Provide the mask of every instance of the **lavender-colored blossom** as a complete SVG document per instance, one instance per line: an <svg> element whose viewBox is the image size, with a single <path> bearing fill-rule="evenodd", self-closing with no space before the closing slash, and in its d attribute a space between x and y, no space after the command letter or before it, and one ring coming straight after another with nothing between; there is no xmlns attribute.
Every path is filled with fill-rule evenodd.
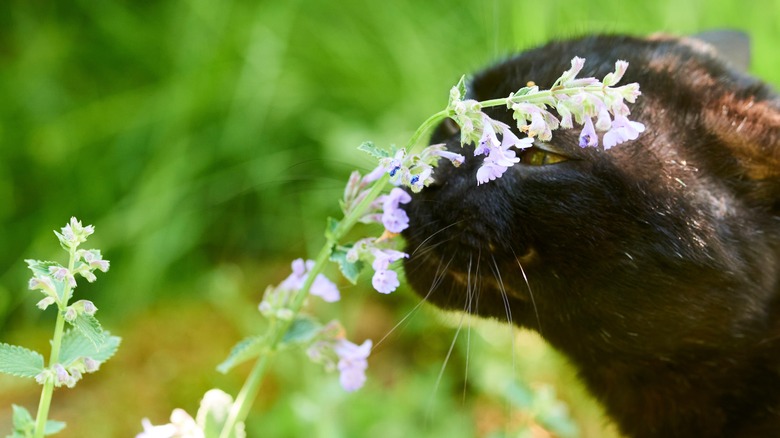
<svg viewBox="0 0 780 438"><path fill-rule="evenodd" d="M49 295L54 295L56 292L55 286L52 279L47 276L40 276L36 275L30 279L28 285L30 290L35 290L40 289L45 293Z"/></svg>
<svg viewBox="0 0 780 438"><path fill-rule="evenodd" d="M85 262L86 262L90 269L98 269L103 272L107 272L110 266L110 262L102 259L101 251L97 250L89 250L81 252L81 256Z"/></svg>
<svg viewBox="0 0 780 438"><path fill-rule="evenodd" d="M598 146L598 137L595 131L593 123L590 117L586 117L584 122L583 129L580 135L579 140L579 147Z"/></svg>
<svg viewBox="0 0 780 438"><path fill-rule="evenodd" d="M488 155L491 150L500 146L501 142L497 138L493 125L495 122L483 113L482 116L482 122L483 126L482 135L478 144L474 151L474 156L483 155Z"/></svg>
<svg viewBox="0 0 780 438"><path fill-rule="evenodd" d="M73 322L78 317L78 313L76 309L72 306L68 306L63 316L65 320L69 322Z"/></svg>
<svg viewBox="0 0 780 438"><path fill-rule="evenodd" d="M601 104L598 113L597 120L594 127L600 131L606 131L610 129L612 124L608 109L605 105Z"/></svg>
<svg viewBox="0 0 780 438"><path fill-rule="evenodd" d="M94 315L98 309L97 308L94 304L94 303L88 300L81 300L80 302L82 303L84 312L88 315Z"/></svg>
<svg viewBox="0 0 780 438"><path fill-rule="evenodd" d="M411 202L411 196L405 191L399 188L393 188L389 194L380 197L383 206L382 223L388 231L395 233L399 233L408 227L409 223L409 218L405 211L398 206L404 204Z"/></svg>
<svg viewBox="0 0 780 438"><path fill-rule="evenodd" d="M101 362L93 359L90 357L84 357L83 360L85 371L88 373L96 372L99 368L101 364Z"/></svg>
<svg viewBox="0 0 780 438"><path fill-rule="evenodd" d="M608 149L618 144L631 140L635 140L641 132L645 131L645 126L641 123L628 120L625 116L619 114L615 115L615 119L612 124L612 129L605 134L603 140L604 148Z"/></svg>
<svg viewBox="0 0 780 438"><path fill-rule="evenodd" d="M389 264L409 256L404 252L388 249L379 249L375 248L373 251L375 257L371 267L376 271L372 278L372 285L379 293L387 294L393 292L400 284L397 273L389 269Z"/></svg>
<svg viewBox="0 0 780 438"><path fill-rule="evenodd" d="M368 365L367 360L371 350L372 344L372 340L367 340L359 346L342 338L334 346L334 350L339 358L338 367L340 374L340 383L345 390L351 392L356 390L362 387L366 380L365 371Z"/></svg>
<svg viewBox="0 0 780 438"><path fill-rule="evenodd" d="M518 138L512 131L507 124L502 127L502 141L500 146L502 150L507 150L511 147L515 147L521 149L527 148L532 146L534 140L530 137L526 137L522 139Z"/></svg>
<svg viewBox="0 0 780 438"><path fill-rule="evenodd" d="M42 310L44 310L50 305L55 303L56 301L53 297L49 296L47 296L41 300L35 305Z"/></svg>
<svg viewBox="0 0 780 438"><path fill-rule="evenodd" d="M84 227L81 222L74 217L72 217L67 225L61 229L61 232L55 232L58 238L63 245L68 248L74 248L85 241L88 236L94 233L94 227L91 225Z"/></svg>
<svg viewBox="0 0 780 438"><path fill-rule="evenodd" d="M619 82L622 78L626 71L628 66L628 62L622 60L618 60L615 64L615 71L606 75L602 82L605 86L609 87Z"/></svg>
<svg viewBox="0 0 780 438"><path fill-rule="evenodd" d="M485 160L481 166L478 170L476 174L477 183L478 185L500 178L507 169L507 167L499 165L496 163Z"/></svg>
<svg viewBox="0 0 780 438"><path fill-rule="evenodd" d="M318 274L311 287L310 292L313 295L318 296L327 302L335 302L340 300L340 294L336 285L322 274Z"/></svg>
<svg viewBox="0 0 780 438"><path fill-rule="evenodd" d="M304 261L303 259L297 259L292 262L291 266L293 272L284 280L279 285L279 289L294 291L300 290L303 286L309 273L315 264L313 260ZM311 286L310 291L311 294L320 297L327 302L334 302L340 300L340 295L337 286L322 274L318 274Z"/></svg>
<svg viewBox="0 0 780 438"><path fill-rule="evenodd" d="M584 58L577 57L575 56L571 61L571 68L567 70L561 75L560 79L561 83L565 85L577 76L584 66L585 60Z"/></svg>
<svg viewBox="0 0 780 438"><path fill-rule="evenodd" d="M89 282L91 283L95 281L96 281L96 277L92 271L83 265L81 270L80 268L77 272L79 274Z"/></svg>
<svg viewBox="0 0 780 438"><path fill-rule="evenodd" d="M372 264L372 268L376 270L383 270L388 269L390 264L395 262L403 258L408 258L408 254L400 251L389 249L376 249L373 251L375 258Z"/></svg>
<svg viewBox="0 0 780 438"><path fill-rule="evenodd" d="M372 285L376 291L384 294L388 294L396 290L400 286L400 282L398 278L398 274L394 270L385 269L383 270L377 270L372 277Z"/></svg>
<svg viewBox="0 0 780 438"><path fill-rule="evenodd" d="M465 157L463 155L452 152L445 150L435 151L434 154L440 157L444 158L448 160L452 163L454 167L459 167L465 161Z"/></svg>
<svg viewBox="0 0 780 438"><path fill-rule="evenodd" d="M387 170L381 164L375 168L370 172L364 176L360 182L360 186L372 183L382 177Z"/></svg>
<svg viewBox="0 0 780 438"><path fill-rule="evenodd" d="M75 386L76 380L73 376L70 375L67 371L60 363L54 365L53 369L55 374L57 387L64 385L68 387L72 387Z"/></svg>
<svg viewBox="0 0 780 438"><path fill-rule="evenodd" d="M55 280L59 281L63 281L67 280L70 287L76 287L76 282L74 277L67 268L60 266L49 266L49 272Z"/></svg>

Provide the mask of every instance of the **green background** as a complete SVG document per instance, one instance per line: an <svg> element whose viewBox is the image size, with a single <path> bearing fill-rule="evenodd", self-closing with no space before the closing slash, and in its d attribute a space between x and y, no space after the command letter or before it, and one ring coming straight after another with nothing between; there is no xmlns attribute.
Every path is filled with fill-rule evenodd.
<svg viewBox="0 0 780 438"><path fill-rule="evenodd" d="M80 284L76 296L96 302L103 325L125 339L118 355L72 390L56 390L51 417L70 423L62 437L134 437L144 416L162 424L175 406L195 413L200 396L215 385L235 395L248 369L242 366L224 377L213 370L237 340L258 330L262 322L256 306L266 285L286 277L291 259L314 252L321 243L325 216L338 214L337 201L350 170L371 168L372 161L354 150L365 139L381 145L404 142L424 118L445 106L448 90L463 75L545 40L597 32L689 34L715 28L743 29L753 40L752 74L780 86L780 1L420 1L308 0L286 1L53 1L5 0L0 5L0 340L47 351L54 311L40 312L33 306L39 297L25 289L29 274L22 259L64 259L52 232L74 215L97 228L89 246L100 248L113 267L94 284ZM441 314L425 306L414 310L419 299L406 289L385 297L373 292L366 278L356 287L343 287L341 305L313 304L321 319L340 318L353 340L380 339L407 315L412 315L372 353L367 387L353 395L339 390L336 377L294 353L278 359L249 420L249 437L440 437L515 436L530 423L535 436L546 436L524 406L525 389L553 384L583 436L605 436L606 420L583 394L566 362L529 333L516 337L508 327ZM35 409L39 390L36 384L0 376L0 433L8 433L11 401Z"/></svg>

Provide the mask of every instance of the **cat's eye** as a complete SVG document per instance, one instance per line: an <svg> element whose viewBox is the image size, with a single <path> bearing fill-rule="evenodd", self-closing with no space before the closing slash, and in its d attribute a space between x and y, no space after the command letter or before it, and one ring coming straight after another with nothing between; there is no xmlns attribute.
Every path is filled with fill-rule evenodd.
<svg viewBox="0 0 780 438"><path fill-rule="evenodd" d="M533 145L532 147L524 149L518 152L518 156L523 164L534 166L540 166L560 163L568 160L568 157L543 149Z"/></svg>

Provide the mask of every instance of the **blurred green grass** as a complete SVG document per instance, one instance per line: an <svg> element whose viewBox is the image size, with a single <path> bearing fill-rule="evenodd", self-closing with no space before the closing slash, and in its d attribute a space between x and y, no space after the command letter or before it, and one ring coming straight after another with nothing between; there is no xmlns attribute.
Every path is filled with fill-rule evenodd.
<svg viewBox="0 0 780 438"><path fill-rule="evenodd" d="M509 1L396 1L392 2L303 0L283 2L176 0L157 1L59 2L7 0L0 8L0 341L33 344L43 351L53 318L34 309L35 297L26 290L25 258L51 259L60 256L52 232L73 215L98 227L92 243L112 261L112 270L94 285L80 285L78 293L95 298L106 326L126 339L119 356L77 388L55 393L53 416L71 423L63 436L134 436L144 415L161 423L176 405L194 412L199 395L214 385L235 394L245 369L224 377L212 371L234 342L259 324L255 306L265 285L285 277L289 260L319 247L325 215L337 213L337 199L350 169L372 166L354 148L366 139L381 144L404 142L426 116L444 106L448 89L459 77L516 51L555 38L598 32L689 34L712 28L738 28L752 35L754 52L752 73L777 86L780 82L780 1ZM251 436L421 436L472 437L516 430L517 415L496 383L483 382L485 373L501 379L554 383L580 425L583 436L602 436L603 419L582 393L563 360L530 336L514 340L508 328L476 323L471 344L463 332L438 384L437 380L455 330L434 312L424 308L384 342L371 362L369 387L355 395L343 395L334 386L335 379L297 357L280 358L250 420ZM366 284L345 290L345 303L337 309L318 306L320 313L342 319L355 339L383 337L418 301L408 290L387 298L372 295ZM0 433L6 430L11 400L35 408L36 386L1 378Z"/></svg>

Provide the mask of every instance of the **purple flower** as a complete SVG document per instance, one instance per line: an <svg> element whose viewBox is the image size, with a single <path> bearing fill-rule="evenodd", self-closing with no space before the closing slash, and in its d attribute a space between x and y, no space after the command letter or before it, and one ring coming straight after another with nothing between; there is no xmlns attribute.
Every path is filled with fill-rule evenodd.
<svg viewBox="0 0 780 438"><path fill-rule="evenodd" d="M304 261L303 259L297 259L292 262L291 266L293 272L284 280L279 284L279 288L292 291L297 291L301 289L307 278L309 273L315 264L313 260ZM311 294L320 297L327 302L334 302L340 300L340 295L337 286L322 274L318 274L311 286L310 291Z"/></svg>
<svg viewBox="0 0 780 438"><path fill-rule="evenodd" d="M477 181L477 185L483 184L501 177L505 171L506 171L507 167L499 165L496 163L485 160L482 165L478 170L476 175Z"/></svg>
<svg viewBox="0 0 780 438"><path fill-rule="evenodd" d="M340 294L337 286L322 274L318 274L311 287L310 292L313 295L318 296L327 302L335 302L340 300Z"/></svg>
<svg viewBox="0 0 780 438"><path fill-rule="evenodd" d="M400 286L400 281L398 280L398 276L396 272L388 269L383 270L376 270L372 278L372 285L379 293L388 294L392 292Z"/></svg>
<svg viewBox="0 0 780 438"><path fill-rule="evenodd" d="M383 206L382 223L388 231L395 233L399 233L408 227L409 223L409 218L405 211L398 206L404 204L411 202L411 196L405 191L399 188L393 188L389 194L385 195L380 198Z"/></svg>
<svg viewBox="0 0 780 438"><path fill-rule="evenodd" d="M55 294L55 286L51 278L47 276L38 276L36 275L29 280L28 286L32 290L40 289L45 293L50 295Z"/></svg>
<svg viewBox="0 0 780 438"><path fill-rule="evenodd" d="M363 344L359 346L344 339L340 339L334 346L334 350L339 358L338 367L340 374L340 383L345 390L351 392L356 390L362 387L366 381L365 370L368 368L367 359L371 351L372 344L372 340L366 340Z"/></svg>
<svg viewBox="0 0 780 438"><path fill-rule="evenodd" d="M598 138L592 121L590 117L586 117L584 122L583 129L580 135L579 140L579 147L598 146Z"/></svg>
<svg viewBox="0 0 780 438"><path fill-rule="evenodd" d="M491 150L500 146L501 142L497 138L493 125L493 120L483 113L482 115L483 127L483 133L477 146L474 151L474 156L483 155L488 155Z"/></svg>
<svg viewBox="0 0 780 438"><path fill-rule="evenodd" d="M372 280L372 285L378 292L386 294L393 292L400 284L397 273L389 269L389 265L394 262L409 255L399 251L388 249L376 249L373 251L375 258L371 266L375 271Z"/></svg>
<svg viewBox="0 0 780 438"><path fill-rule="evenodd" d="M602 131L606 131L611 128L611 124L612 122L609 113L608 108L602 104L599 109L597 119L595 126L598 130Z"/></svg>
<svg viewBox="0 0 780 438"><path fill-rule="evenodd" d="M641 132L645 131L645 126L641 123L628 120L625 116L618 114L613 122L612 127L604 136L603 140L605 149L608 149L618 144L631 140L635 140Z"/></svg>
<svg viewBox="0 0 780 438"><path fill-rule="evenodd" d="M445 150L434 151L434 155L447 159L452 162L454 167L459 167L465 161L465 157L463 155L452 152Z"/></svg>
<svg viewBox="0 0 780 438"><path fill-rule="evenodd" d="M615 71L606 75L602 82L605 86L609 87L619 82L622 78L626 71L628 66L628 62L622 60L618 60L615 64Z"/></svg>
<svg viewBox="0 0 780 438"><path fill-rule="evenodd" d="M86 372L89 373L95 372L99 369L101 362L95 360L89 357L84 357L83 360Z"/></svg>
<svg viewBox="0 0 780 438"><path fill-rule="evenodd" d="M534 139L530 137L526 137L522 139L518 138L511 130L507 124L502 129L502 141L500 146L502 150L507 150L511 147L516 147L522 149L527 148L532 146Z"/></svg>
<svg viewBox="0 0 780 438"><path fill-rule="evenodd" d="M89 250L87 251L83 251L81 255L84 260L89 266L90 269L98 269L105 273L109 268L109 261L102 259L102 256L100 250Z"/></svg>
<svg viewBox="0 0 780 438"><path fill-rule="evenodd" d="M76 281L73 275L69 271L68 269L60 266L49 266L49 273L58 281L63 281L67 279L68 283L71 288L76 287Z"/></svg>

